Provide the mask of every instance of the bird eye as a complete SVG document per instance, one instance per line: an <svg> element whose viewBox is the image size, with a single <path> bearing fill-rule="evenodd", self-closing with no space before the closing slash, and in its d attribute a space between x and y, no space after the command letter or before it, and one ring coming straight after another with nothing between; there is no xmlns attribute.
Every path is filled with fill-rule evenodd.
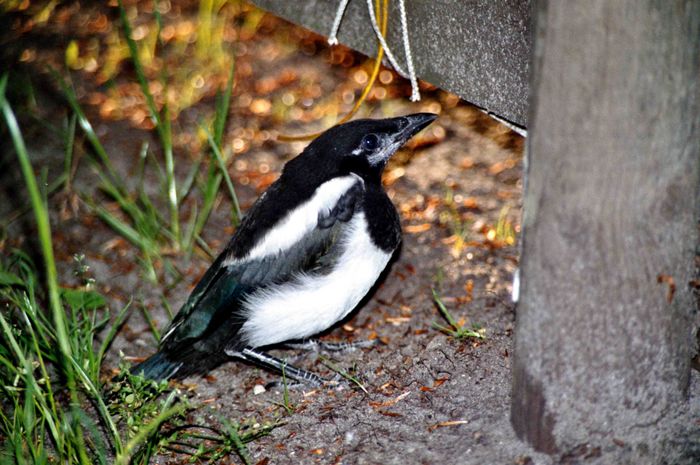
<svg viewBox="0 0 700 465"><path fill-rule="evenodd" d="M379 141L378 137L374 134L367 134L363 139L361 144L363 149L368 151L372 151L376 149L379 145Z"/></svg>

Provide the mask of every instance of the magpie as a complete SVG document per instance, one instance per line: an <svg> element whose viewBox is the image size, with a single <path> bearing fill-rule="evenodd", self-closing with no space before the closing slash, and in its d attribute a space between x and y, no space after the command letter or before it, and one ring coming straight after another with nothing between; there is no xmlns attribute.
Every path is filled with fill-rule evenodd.
<svg viewBox="0 0 700 465"><path fill-rule="evenodd" d="M352 311L373 286L402 240L398 213L381 185L381 176L389 158L408 140L438 116L431 113L417 113L388 119L361 119L333 127L312 141L301 154L286 163L279 178L255 202L224 249L205 273L162 337L158 352L132 369L132 373L158 380L202 374L232 357L285 373L289 379L316 385L324 381L316 375L297 368L267 354L261 348L289 341L306 339L331 327Z"/></svg>

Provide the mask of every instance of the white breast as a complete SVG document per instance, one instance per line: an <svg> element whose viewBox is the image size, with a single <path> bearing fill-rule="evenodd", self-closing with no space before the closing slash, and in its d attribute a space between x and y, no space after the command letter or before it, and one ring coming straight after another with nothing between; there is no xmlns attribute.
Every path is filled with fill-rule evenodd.
<svg viewBox="0 0 700 465"><path fill-rule="evenodd" d="M223 265L230 265L239 261L253 260L276 254L288 249L296 243L317 226L319 213L327 213L336 205L341 196L347 192L355 183L364 181L356 175L352 174L346 176L334 178L318 187L313 197L292 211L283 218L265 235L255 245L246 256L239 260L229 260Z"/></svg>
<svg viewBox="0 0 700 465"><path fill-rule="evenodd" d="M367 224L364 213L358 211L350 221L350 226L341 239L344 245L342 253L335 267L330 273L323 275L302 274L289 282L272 290L261 290L251 295L243 305L248 317L241 330L242 340L255 348L288 340L305 338L325 330L346 316L368 292L389 261L391 254L384 251L374 245L367 233Z"/></svg>

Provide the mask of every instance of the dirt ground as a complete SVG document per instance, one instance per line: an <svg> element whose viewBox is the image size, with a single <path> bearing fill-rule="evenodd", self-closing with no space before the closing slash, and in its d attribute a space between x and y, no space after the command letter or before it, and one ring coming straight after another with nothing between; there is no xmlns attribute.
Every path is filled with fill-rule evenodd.
<svg viewBox="0 0 700 465"><path fill-rule="evenodd" d="M367 393L350 384L318 389L297 388L290 392L293 414L278 405L283 395L281 388L260 389L280 376L236 361L223 364L208 376L185 379L181 387L207 406L196 413L198 421L217 422L221 419L284 420L270 435L247 445L255 464L468 464L589 463L586 457L566 459L539 455L517 439L510 426L510 355L515 314L510 298L512 277L518 263L518 247L493 236L498 222L519 231L523 139L479 111L444 92L425 86L423 101L413 104L407 100L407 85L390 72L361 112L363 116L382 117L421 111L440 112L439 120L409 149L401 151L386 170L385 186L401 215L404 232L402 249L371 297L343 323L322 336L329 341L379 339L376 347L326 355L339 367L356 373ZM317 110L333 95L362 90L365 57L346 50L330 52L321 38L276 19L265 18L253 33L235 43L237 81L225 140L236 153L230 172L244 210L275 179L284 163L301 151L306 142L285 143L274 140L275 133L303 133L326 128L337 116ZM152 354L157 346L140 307L147 307L161 331L169 322L161 298L177 310L211 261L201 255L168 257L183 277L174 280L163 273L158 285L145 280L136 249L88 212L76 193L94 192L98 180L87 162L77 166L73 193L52 196L54 244L61 262L62 282L75 285L73 254L83 254L99 289L107 295L114 312L133 298L134 311L112 346L105 365L108 377L122 356L132 360ZM91 97L106 89L87 71L76 71L72 76L90 117L118 171L129 181L144 139L157 146L153 134L132 119L104 118L104 100ZM22 46L50 37L58 38L51 47L38 49L36 60L22 65L45 100L38 112L46 118L64 111L40 65L59 62L70 37L65 35L72 22L61 25L50 24L27 33ZM487 338L457 340L433 328L432 322L444 323L433 301L431 289L435 288L452 314L467 324L480 324ZM39 131L27 137L32 146L35 166L48 166L50 177L62 164L61 142ZM217 252L232 233L228 201L224 193L202 237ZM329 378L335 374L313 353L276 349L272 353ZM16 171L3 169L1 216L14 212L21 187ZM206 98L182 112L174 129L187 134L213 106L213 98ZM184 136L176 151L179 178L185 176L189 163L201 147ZM26 216L12 224L6 247L32 241L23 228ZM166 453L154 463L184 463L188 457ZM697 395L700 383L694 371L691 391ZM342 101L334 111L342 114L351 104ZM115 81L134 79L127 71ZM101 8L79 12L90 17ZM234 456L223 463L239 463ZM286 113L274 110L287 104ZM5 157L3 166L15 166Z"/></svg>

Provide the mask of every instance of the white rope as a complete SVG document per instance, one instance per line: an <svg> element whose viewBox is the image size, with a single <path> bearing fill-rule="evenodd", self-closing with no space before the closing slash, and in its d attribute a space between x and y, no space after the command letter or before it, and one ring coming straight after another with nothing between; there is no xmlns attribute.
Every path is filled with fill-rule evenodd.
<svg viewBox="0 0 700 465"><path fill-rule="evenodd" d="M405 78L409 78L408 77L407 73L399 66L390 49L386 41L379 28L378 24L372 4L372 0L367 0L367 4L371 23L373 29L378 40L385 51L387 58L391 64L398 74Z"/></svg>
<svg viewBox="0 0 700 465"><path fill-rule="evenodd" d="M522 127L508 121L500 117L493 112L482 109L479 110L485 113L492 118L505 125L510 129L523 137L527 138L528 134L527 128Z"/></svg>
<svg viewBox="0 0 700 465"><path fill-rule="evenodd" d="M341 0L333 23L331 32L329 36L328 41L329 45L333 46L338 44L337 34L340 26L341 21L347 6L349 0Z"/></svg>
<svg viewBox="0 0 700 465"><path fill-rule="evenodd" d="M410 98L412 102L420 101L420 94L417 79L414 68L409 40L405 7L404 0L399 0L400 17L405 57L412 89L412 94Z"/></svg>
<svg viewBox="0 0 700 465"><path fill-rule="evenodd" d="M389 47L379 28L372 4L372 0L367 0L368 10L372 27L378 40L384 49L387 57L392 66L399 75L410 80L412 89L411 101L420 101L420 95L417 80L413 66L412 58L410 52L410 45L408 39L408 35L407 24L404 0L399 0L400 16L404 48L406 60L408 67L408 74L399 65Z"/></svg>
<svg viewBox="0 0 700 465"><path fill-rule="evenodd" d="M367 5L371 24L374 32L378 40L385 51L386 57L396 72L401 76L410 80L412 91L410 100L415 102L420 100L420 95L418 83L414 67L410 45L407 24L406 12L404 0L399 0L399 6L402 38L405 56L408 72L404 71L399 65L380 30L371 0L367 0ZM331 46L338 44L337 36L342 19L347 7L349 0L340 0L329 37L328 42Z"/></svg>

